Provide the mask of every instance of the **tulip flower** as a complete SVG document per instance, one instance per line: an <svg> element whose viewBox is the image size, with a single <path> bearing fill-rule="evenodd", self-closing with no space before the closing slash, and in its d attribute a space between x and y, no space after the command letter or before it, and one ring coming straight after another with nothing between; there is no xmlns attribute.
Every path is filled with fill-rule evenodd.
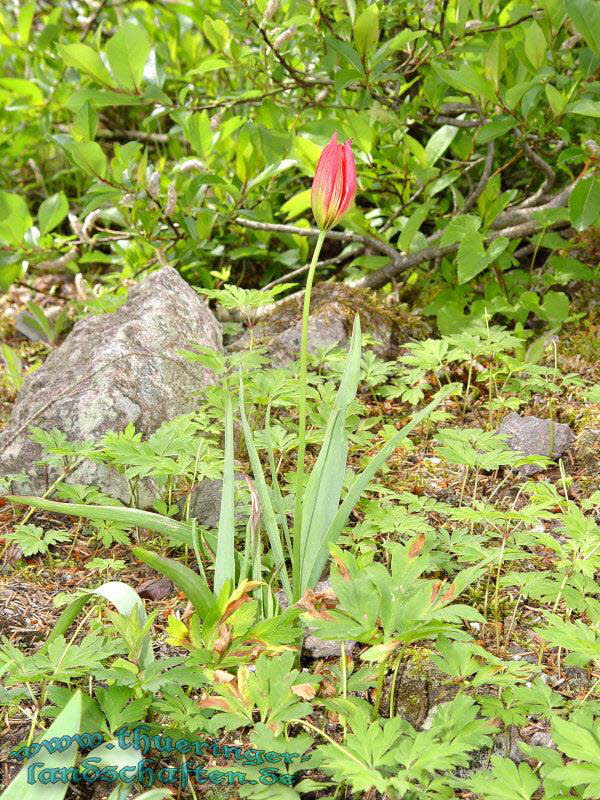
<svg viewBox="0 0 600 800"><path fill-rule="evenodd" d="M331 139L322 152L318 162L313 182L311 194L311 205L318 227L323 231L327 231L333 228L342 218L350 207L356 192L356 170L351 147L351 139L342 144L337 143L337 133L334 133Z"/></svg>
<svg viewBox="0 0 600 800"><path fill-rule="evenodd" d="M350 139L343 144L337 142L337 133L335 133L322 152L317 165L311 192L311 206L318 226L320 230L308 271L303 307L300 353L298 405L299 418L295 502L295 521L294 526L292 570L294 576L294 587L299 585L301 558L300 547L302 524L302 499L306 434L306 407L308 354L307 349L311 291L318 259L327 231L331 230L342 218L350 207L356 192L356 172Z"/></svg>

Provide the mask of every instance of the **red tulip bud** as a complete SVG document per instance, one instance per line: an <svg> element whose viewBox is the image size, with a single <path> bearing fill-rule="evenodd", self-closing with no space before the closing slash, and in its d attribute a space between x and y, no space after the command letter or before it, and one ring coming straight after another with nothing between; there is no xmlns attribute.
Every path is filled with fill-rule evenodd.
<svg viewBox="0 0 600 800"><path fill-rule="evenodd" d="M342 219L353 201L356 191L356 170L351 147L351 139L342 144L338 144L336 132L331 139L322 152L318 162L312 187L311 198L312 210L319 228L324 231L330 230Z"/></svg>

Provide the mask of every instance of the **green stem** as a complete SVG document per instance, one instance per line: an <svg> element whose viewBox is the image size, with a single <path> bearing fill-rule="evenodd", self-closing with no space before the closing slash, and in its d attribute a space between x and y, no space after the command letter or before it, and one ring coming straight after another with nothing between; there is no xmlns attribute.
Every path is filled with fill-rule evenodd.
<svg viewBox="0 0 600 800"><path fill-rule="evenodd" d="M302 487L304 479L304 459L305 455L307 375L308 349L308 331L311 293L317 261L325 238L325 232L321 231L318 236L308 273L304 297L301 338L299 377L299 394L298 403L299 417L297 463L295 495L295 508L293 542L292 575L293 601L298 601L301 595L300 588L301 558L302 504Z"/></svg>
<svg viewBox="0 0 600 800"><path fill-rule="evenodd" d="M372 720L374 721L378 718L382 697L384 682L388 667L388 660L384 659L380 666L377 684L376 687L376 693L372 716Z"/></svg>

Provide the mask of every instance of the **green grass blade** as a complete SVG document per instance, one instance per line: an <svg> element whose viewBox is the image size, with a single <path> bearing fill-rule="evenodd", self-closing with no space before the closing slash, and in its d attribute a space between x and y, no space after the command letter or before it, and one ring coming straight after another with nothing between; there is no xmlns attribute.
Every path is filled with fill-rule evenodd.
<svg viewBox="0 0 600 800"><path fill-rule="evenodd" d="M217 596L226 580L229 581L232 588L235 584L234 531L234 463L233 440L233 417L231 399L228 395L225 412L225 433L223 482L218 530L214 583L214 592Z"/></svg>
<svg viewBox="0 0 600 800"><path fill-rule="evenodd" d="M436 393L433 400L423 409L414 416L411 421L392 437L370 461L361 474L356 477L330 525L326 535L323 539L321 547L315 557L313 567L307 585L311 586L318 581L329 555L328 546L336 541L348 519L351 512L372 479L404 438L418 425L444 400L456 391L458 384L450 384Z"/></svg>
<svg viewBox="0 0 600 800"><path fill-rule="evenodd" d="M132 552L141 561L171 580L186 596L202 620L206 617L208 612L214 607L216 601L205 579L186 566L177 561L159 555L139 547L133 547Z"/></svg>
<svg viewBox="0 0 600 800"><path fill-rule="evenodd" d="M278 573L286 596L291 603L292 595L291 587L285 564L285 559L280 532L277 523L277 518L273 507L271 498L260 461L244 409L244 390L241 375L240 378L240 413L242 428L247 449L261 506L261 514L265 527Z"/></svg>
<svg viewBox="0 0 600 800"><path fill-rule="evenodd" d="M173 535L182 537L191 542L191 530L190 525L152 512L118 506L101 506L69 503L49 500L33 496L15 496L9 495L5 498L19 504L28 505L42 510L100 521L110 521L133 527L140 527L169 536Z"/></svg>
<svg viewBox="0 0 600 800"><path fill-rule="evenodd" d="M360 373L361 339L360 322L357 314L355 321L347 360L334 405L327 424L323 443L316 462L307 483L303 499L303 511L300 550L299 580L295 581L296 600L300 598L308 586L315 564L323 549L323 542L339 506L346 467L348 448L348 441L345 428L347 408L356 395Z"/></svg>

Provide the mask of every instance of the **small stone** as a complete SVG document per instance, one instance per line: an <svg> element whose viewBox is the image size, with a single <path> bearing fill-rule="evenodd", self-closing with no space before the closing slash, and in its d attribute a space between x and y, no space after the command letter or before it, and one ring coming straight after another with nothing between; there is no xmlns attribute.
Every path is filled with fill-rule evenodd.
<svg viewBox="0 0 600 800"><path fill-rule="evenodd" d="M311 633L311 629L306 627L302 648L302 654L306 657L313 660L322 659L339 658L341 655L341 641L324 640ZM320 593L332 591L331 581L328 579L315 584L314 593ZM287 609L289 604L283 591L279 590L275 595L282 609ZM345 648L347 655L351 655L352 652L357 643L356 641L346 641Z"/></svg>
<svg viewBox="0 0 600 800"><path fill-rule="evenodd" d="M323 640L316 636L307 632L304 639L302 647L302 654L306 657L313 660L324 659L340 658L341 654L341 647L342 643L338 641ZM357 642L348 641L345 648L347 655L351 654Z"/></svg>
<svg viewBox="0 0 600 800"><path fill-rule="evenodd" d="M196 519L198 523L209 528L217 529L220 514L220 510L222 490L222 480L214 480L204 479L192 490L190 502L190 517Z"/></svg>
<svg viewBox="0 0 600 800"><path fill-rule="evenodd" d="M146 599L153 601L157 601L165 598L169 596L173 589L173 585L172 581L166 578L160 578L156 579L150 579L141 584L136 590L140 597Z"/></svg>
<svg viewBox="0 0 600 800"><path fill-rule="evenodd" d="M496 433L506 435L506 443L509 448L526 456L535 455L545 456L554 460L558 459L568 451L575 439L575 435L568 425L532 416L523 416L515 412L510 412L503 419ZM528 476L541 472L543 468L529 463L520 468L521 474Z"/></svg>
<svg viewBox="0 0 600 800"><path fill-rule="evenodd" d="M20 335L32 341L41 341L49 343L48 335L37 325L35 317L29 311L21 311L15 315L15 329Z"/></svg>

